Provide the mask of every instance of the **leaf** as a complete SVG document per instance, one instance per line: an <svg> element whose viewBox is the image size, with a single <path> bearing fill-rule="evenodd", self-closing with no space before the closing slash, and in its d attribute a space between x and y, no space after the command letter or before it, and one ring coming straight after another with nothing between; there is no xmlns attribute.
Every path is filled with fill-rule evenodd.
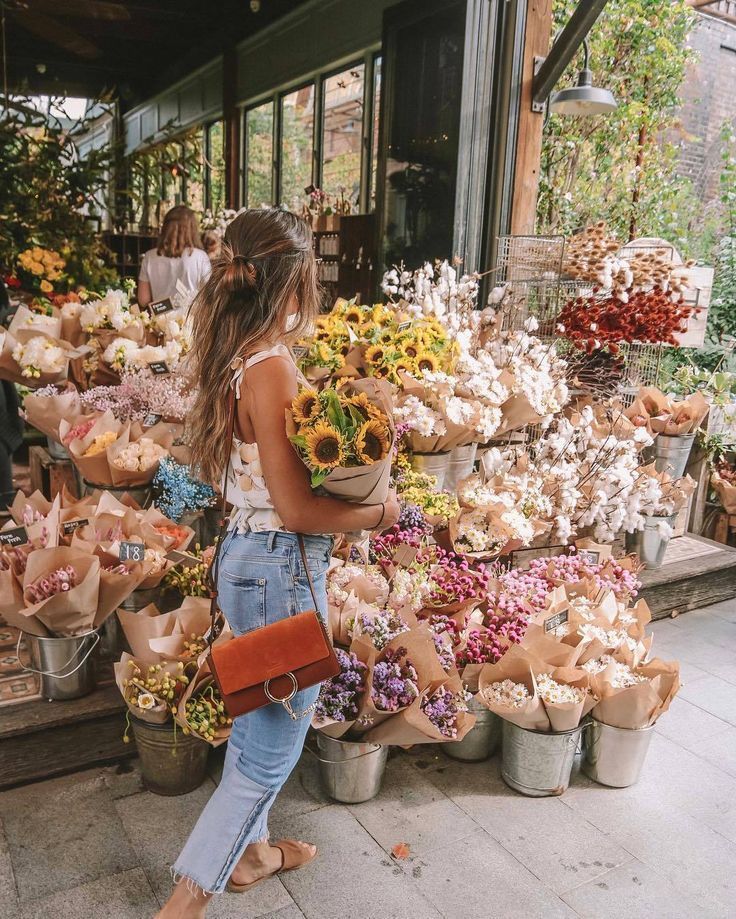
<svg viewBox="0 0 736 919"><path fill-rule="evenodd" d="M329 470L321 469L312 471L311 477L311 484L312 488L317 488L322 484L329 474Z"/></svg>
<svg viewBox="0 0 736 919"><path fill-rule="evenodd" d="M333 390L325 390L324 394L327 405L327 416L332 425L343 434L347 423L347 420L336 392Z"/></svg>
<svg viewBox="0 0 736 919"><path fill-rule="evenodd" d="M398 860L405 859L409 857L411 850L409 844L402 842L393 846L391 853L392 857Z"/></svg>
<svg viewBox="0 0 736 919"><path fill-rule="evenodd" d="M296 446L302 448L306 448L307 444L306 439L304 435L290 435L289 440Z"/></svg>

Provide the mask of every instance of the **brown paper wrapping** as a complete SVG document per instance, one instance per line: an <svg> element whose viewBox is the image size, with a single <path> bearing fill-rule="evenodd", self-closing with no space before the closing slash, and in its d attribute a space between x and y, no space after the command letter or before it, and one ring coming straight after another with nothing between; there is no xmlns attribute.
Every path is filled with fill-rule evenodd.
<svg viewBox="0 0 736 919"><path fill-rule="evenodd" d="M17 342L9 332L0 331L0 378L19 384L31 389L36 389L51 384L61 383L66 380L68 372L68 359L62 370L57 373L42 373L39 378L32 378L23 376L20 366L12 354ZM59 342L62 346L67 343Z"/></svg>
<svg viewBox="0 0 736 919"><path fill-rule="evenodd" d="M47 436L61 443L60 423L64 420L67 430L75 424L83 413L83 408L77 389L67 384L56 396L39 397L34 393L29 393L24 400L23 407L27 422Z"/></svg>
<svg viewBox="0 0 736 919"><path fill-rule="evenodd" d="M164 701L160 701L154 708L146 710L141 709L131 703L130 699L132 692L132 687L124 685L125 681L131 678L133 668L129 665L131 661L139 666L144 675L148 664L134 655L123 652L120 661L114 664L114 674L116 683L130 712L143 721L154 724L163 724L173 718L169 705ZM165 669L173 676L178 670L175 663Z"/></svg>
<svg viewBox="0 0 736 919"><path fill-rule="evenodd" d="M155 604L150 604L144 608L135 612L122 609L118 609L117 614L126 639L132 651L134 657L146 665L160 662L161 658L159 654L150 647L150 640L171 635L176 621L172 613L160 613Z"/></svg>
<svg viewBox="0 0 736 919"><path fill-rule="evenodd" d="M593 677L592 682L600 701L592 710L593 717L606 724L616 727L628 729L640 729L655 723L660 716L667 710L680 687L678 662L667 662L656 658L637 668L635 672L648 676L649 681L636 684L630 687L619 689L612 687L610 680L612 667ZM630 656L618 652L613 656L630 664L633 662Z"/></svg>
<svg viewBox="0 0 736 919"><path fill-rule="evenodd" d="M478 702L504 719L528 730L549 731L550 722L532 679L532 665L536 663L543 668L544 663L536 659L517 645L512 645L508 652L497 663L483 665L478 679L479 693L475 698ZM484 694L484 689L492 684L508 679L516 683L522 683L529 690L531 697L525 704L517 708L490 703Z"/></svg>
<svg viewBox="0 0 736 919"><path fill-rule="evenodd" d="M736 514L736 485L731 484L723 479L718 474L714 472L711 479L712 486L718 497L722 505L725 512L730 515Z"/></svg>
<svg viewBox="0 0 736 919"><path fill-rule="evenodd" d="M638 407L647 413L649 430L654 433L674 436L692 433L699 427L709 410L709 405L699 391L684 400L678 402L663 393L655 387L643 387L638 394ZM626 413L630 419L632 414Z"/></svg>
<svg viewBox="0 0 736 919"><path fill-rule="evenodd" d="M18 342L24 343L35 336L40 334L46 337L58 340L62 338L62 328L61 317L58 309L53 308L50 316L32 311L22 303L17 309L8 327L9 334Z"/></svg>
<svg viewBox="0 0 736 919"><path fill-rule="evenodd" d="M457 735L453 738L445 737L430 721L421 708L422 701L442 687L456 693L462 692L462 684L458 675L446 677L444 681L433 681L414 701L410 706L371 730L365 736L366 742L407 746L426 743L441 743L462 740L476 722L476 716L468 712L460 712L457 717Z"/></svg>
<svg viewBox="0 0 736 919"><path fill-rule="evenodd" d="M180 698L174 719L182 728L190 730L186 717L186 703L194 694L203 691L210 686L216 686L208 664L205 659L201 664ZM231 731L231 726L217 726L214 740L208 741L192 730L191 735L214 747L219 746L229 738Z"/></svg>
<svg viewBox="0 0 736 919"><path fill-rule="evenodd" d="M119 438L124 428L111 411L107 411L99 417L95 424L84 438L72 440L68 446L69 455L83 477L87 482L103 487L111 487L113 483L106 449L93 456L84 456L86 451L94 441L96 437L110 431L115 433Z"/></svg>
<svg viewBox="0 0 736 919"><path fill-rule="evenodd" d="M86 633L94 629L99 600L100 582L100 563L98 558L69 547L40 549L30 554L23 580L24 600L26 588L32 583L54 570L67 565L73 565L80 580L76 587L35 604L25 606L19 613L28 621L36 618L53 635L60 637Z"/></svg>

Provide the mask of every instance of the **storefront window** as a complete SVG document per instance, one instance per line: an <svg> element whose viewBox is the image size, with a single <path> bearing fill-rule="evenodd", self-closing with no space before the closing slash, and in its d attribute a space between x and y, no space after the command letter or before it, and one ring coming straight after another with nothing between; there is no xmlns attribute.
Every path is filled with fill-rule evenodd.
<svg viewBox="0 0 736 919"><path fill-rule="evenodd" d="M273 102L268 102L246 112L245 127L246 202L249 208L273 203L273 131L274 109Z"/></svg>
<svg viewBox="0 0 736 919"><path fill-rule="evenodd" d="M324 79L322 169L322 188L331 197L344 198L349 201L352 210L357 209L360 192L362 133L364 98L365 67L362 63Z"/></svg>
<svg viewBox="0 0 736 919"><path fill-rule="evenodd" d="M371 150L370 211L375 210L377 179L379 136L381 90L381 57L376 57L374 65L373 110L372 139Z"/></svg>
<svg viewBox="0 0 736 919"><path fill-rule="evenodd" d="M183 155L183 173L184 203L197 212L203 211L205 207L206 185L206 175L205 158L206 128L188 136L182 145Z"/></svg>
<svg viewBox="0 0 736 919"><path fill-rule="evenodd" d="M314 127L314 101L315 89L314 84L309 84L281 98L280 202L294 211L300 211L305 195L305 188L312 183L312 170Z"/></svg>
<svg viewBox="0 0 736 919"><path fill-rule="evenodd" d="M384 53L384 73L391 76L383 87L385 112L390 113L382 143L386 166L381 234L386 265L404 263L414 265L435 257L444 258L452 255L454 202L456 189L464 41L464 4L449 3L444 11L393 26L388 32ZM406 54L406 47L412 47L412 54ZM390 103L385 102L390 92Z"/></svg>
<svg viewBox="0 0 736 919"><path fill-rule="evenodd" d="M206 165L207 188L206 199L206 205L211 211L216 212L224 207L226 199L225 190L225 163L224 140L224 125L222 121L211 123L207 128L207 142L205 147L207 160Z"/></svg>

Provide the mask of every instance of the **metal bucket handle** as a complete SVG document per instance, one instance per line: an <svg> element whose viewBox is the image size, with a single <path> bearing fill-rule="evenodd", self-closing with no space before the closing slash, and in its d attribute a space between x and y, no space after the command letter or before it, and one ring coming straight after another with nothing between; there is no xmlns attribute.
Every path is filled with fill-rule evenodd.
<svg viewBox="0 0 736 919"><path fill-rule="evenodd" d="M304 749L321 762L327 764L342 765L356 761L356 760L373 754L377 752L376 749L361 753L355 756L340 760L332 760L321 758L319 751L312 749L306 741L304 744ZM379 750L382 745L377 744L375 745Z"/></svg>
<svg viewBox="0 0 736 919"><path fill-rule="evenodd" d="M68 661L57 671L47 671L37 670L31 667L26 666L20 662L20 644L24 633L20 632L16 648L16 655L21 667L24 671L40 675L55 677L61 679L65 679L71 676L81 668L95 649L100 640L100 632L94 632L94 639L91 646L83 658L75 668L67 673L62 673L72 662L79 653L82 646L81 642Z"/></svg>

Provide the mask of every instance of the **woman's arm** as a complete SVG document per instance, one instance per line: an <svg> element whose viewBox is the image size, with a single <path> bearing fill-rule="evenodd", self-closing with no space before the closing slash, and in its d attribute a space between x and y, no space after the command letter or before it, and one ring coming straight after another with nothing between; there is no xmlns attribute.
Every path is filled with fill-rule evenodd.
<svg viewBox="0 0 736 919"><path fill-rule="evenodd" d="M252 426L258 446L262 469L275 510L288 530L303 533L338 533L392 526L398 519L399 507L394 495L384 505L358 505L343 500L315 495L310 486L308 471L286 435L285 415L298 391L293 365L284 357L274 357L249 367L238 416L242 430Z"/></svg>
<svg viewBox="0 0 736 919"><path fill-rule="evenodd" d="M152 299L151 285L148 281L140 279L139 278L137 290L137 298L139 306L146 307L151 303Z"/></svg>

